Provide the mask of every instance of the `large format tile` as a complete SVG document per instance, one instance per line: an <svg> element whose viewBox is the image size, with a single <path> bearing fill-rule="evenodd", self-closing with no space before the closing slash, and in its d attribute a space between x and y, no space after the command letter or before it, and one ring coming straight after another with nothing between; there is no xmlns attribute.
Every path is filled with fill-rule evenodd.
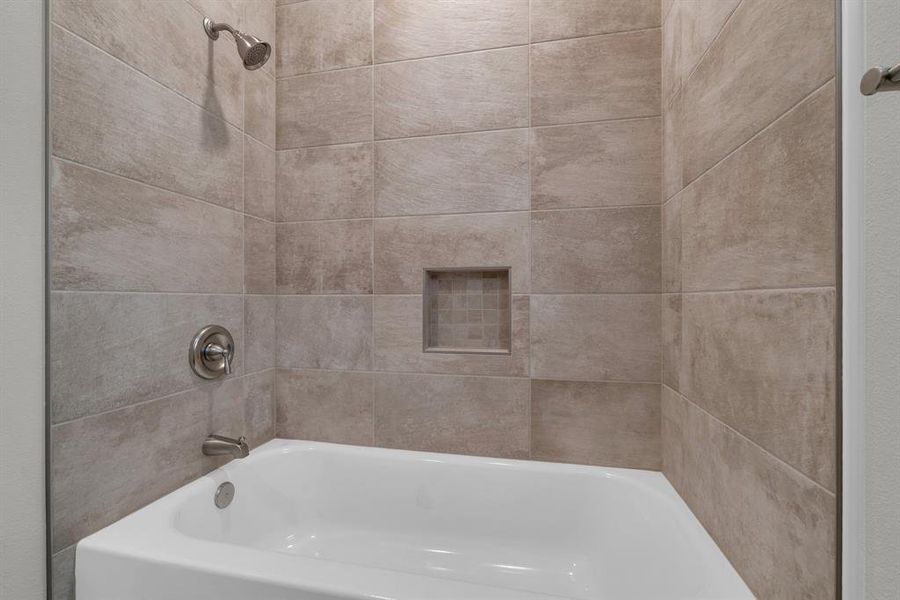
<svg viewBox="0 0 900 600"><path fill-rule="evenodd" d="M231 208L241 208L242 138L240 131L219 118L62 29L53 26L51 50L51 147L54 155Z"/></svg>
<svg viewBox="0 0 900 600"><path fill-rule="evenodd" d="M277 70L279 78L314 72L366 65L372 63L372 0L309 0L277 8Z"/></svg>
<svg viewBox="0 0 900 600"><path fill-rule="evenodd" d="M246 215L244 219L244 292L250 294L272 294L275 290L276 266L275 260L276 242L275 224Z"/></svg>
<svg viewBox="0 0 900 600"><path fill-rule="evenodd" d="M834 75L834 3L826 1L800 2L784 2L780 0L758 0L740 4L684 87L685 181L691 181Z"/></svg>
<svg viewBox="0 0 900 600"><path fill-rule="evenodd" d="M836 223L834 85L829 84L693 183L681 194L683 290L792 287L833 285L835 281L835 231Z"/></svg>
<svg viewBox="0 0 900 600"><path fill-rule="evenodd" d="M371 296L279 296L276 305L276 317L277 337L276 350L277 366L284 368L295 368L361 370L370 370L372 365L372 321L373 309Z"/></svg>
<svg viewBox="0 0 900 600"><path fill-rule="evenodd" d="M664 446L666 474L726 556L758 598L811 598L827 600L835 597L836 507L835 496L795 471L676 394L668 392L663 395L663 444L675 441L675 446Z"/></svg>
<svg viewBox="0 0 900 600"><path fill-rule="evenodd" d="M814 290L711 294L684 294L683 301L682 393L689 399L828 489L834 489L835 465L834 449L835 391L835 295L833 290Z"/></svg>
<svg viewBox="0 0 900 600"><path fill-rule="evenodd" d="M612 122L536 128L532 130L531 163L532 189L532 208L539 209L593 207L659 203L660 194L661 154L661 123L659 117Z"/></svg>
<svg viewBox="0 0 900 600"><path fill-rule="evenodd" d="M52 253L51 257L52 285L53 289L82 290L219 292L239 293L241 289L242 243L242 218L240 214L164 190L60 160L53 160L51 180L52 212Z"/></svg>
<svg viewBox="0 0 900 600"><path fill-rule="evenodd" d="M375 374L375 443L379 446L425 451L517 458L527 458L529 454L529 380L524 378L464 377L445 375L382 374Z"/></svg>
<svg viewBox="0 0 900 600"><path fill-rule="evenodd" d="M660 296L656 294L636 295L617 294L613 295L532 295L531 300L531 365L532 377L549 379L615 381L658 382L660 374Z"/></svg>
<svg viewBox="0 0 900 600"><path fill-rule="evenodd" d="M65 549L53 554L51 561L52 593L50 600L75 600L75 556L76 546L72 545Z"/></svg>
<svg viewBox="0 0 900 600"><path fill-rule="evenodd" d="M659 385L650 383L603 383L533 380L532 384L531 441L533 459L608 466L658 470L661 466L660 443L660 410Z"/></svg>
<svg viewBox="0 0 900 600"><path fill-rule="evenodd" d="M278 150L310 146L318 146L372 140L372 67L357 68L299 76L277 81L277 146Z"/></svg>
<svg viewBox="0 0 900 600"><path fill-rule="evenodd" d="M681 86L720 31L741 0L717 0L713 1L681 0L674 3L673 9L662 28L662 76L663 102L668 101L673 93Z"/></svg>
<svg viewBox="0 0 900 600"><path fill-rule="evenodd" d="M187 363L188 346L194 333L207 324L217 323L231 330L237 349L242 347L243 302L240 295L136 294L77 292L52 292L50 299L50 352L52 421L56 423L141 402L187 389L200 382ZM241 374L243 357L239 351L234 360L234 374Z"/></svg>
<svg viewBox="0 0 900 600"><path fill-rule="evenodd" d="M681 294L673 293L664 293L662 296L661 323L661 382L677 391L681 391L682 331L682 310L683 298Z"/></svg>
<svg viewBox="0 0 900 600"><path fill-rule="evenodd" d="M52 21L95 45L181 95L240 128L243 122L241 94L243 71L240 61L235 59L233 43L229 39L216 45L211 44L205 35L197 35L202 18L187 2L160 2L156 0L132 0L128 2L110 2L106 0L59 0L51 3ZM177 53L182 56L182 60L173 60L171 52L160 52L160 31L179 41Z"/></svg>
<svg viewBox="0 0 900 600"><path fill-rule="evenodd" d="M425 217L412 217L375 220L375 293L404 294L420 293L422 289L423 269L457 267L511 267L510 281L512 293L527 293L529 289L529 218L527 213Z"/></svg>
<svg viewBox="0 0 900 600"><path fill-rule="evenodd" d="M660 71L660 31L655 30L606 35L536 44L531 47L531 103L532 121L534 125L545 125L660 115L660 83L657 75Z"/></svg>
<svg viewBox="0 0 900 600"><path fill-rule="evenodd" d="M373 148L371 143L365 143L281 151L278 152L278 221L296 221L369 217L373 215Z"/></svg>
<svg viewBox="0 0 900 600"><path fill-rule="evenodd" d="M376 169L375 192L376 214L382 216L529 210L529 183L528 130L514 130L404 139L376 143Z"/></svg>
<svg viewBox="0 0 900 600"><path fill-rule="evenodd" d="M375 296L374 336L375 360L374 368L381 371L422 372L468 375L493 375L528 376L529 344L529 301L527 296L512 296L511 353L502 355L423 352L422 296Z"/></svg>
<svg viewBox="0 0 900 600"><path fill-rule="evenodd" d="M256 295L246 295L244 299L244 348L237 350L244 353L245 372L250 373L275 368L276 322L275 324L276 301L275 296Z"/></svg>
<svg viewBox="0 0 900 600"><path fill-rule="evenodd" d="M531 39L535 42L633 30L660 27L660 0L531 0Z"/></svg>
<svg viewBox="0 0 900 600"><path fill-rule="evenodd" d="M480 0L419 0L412 2L401 0L375 0L375 54L378 62L399 60L524 44L528 44L529 16L529 0L494 0L487 2Z"/></svg>
<svg viewBox="0 0 900 600"><path fill-rule="evenodd" d="M249 136L245 136L244 149L244 212L257 217L271 221L275 221L276 195L276 152L271 148L257 141Z"/></svg>
<svg viewBox="0 0 900 600"><path fill-rule="evenodd" d="M567 210L532 213L532 290L536 293L574 293L657 292L660 288L660 212L657 206L643 207Z"/></svg>
<svg viewBox="0 0 900 600"><path fill-rule="evenodd" d="M378 139L528 126L528 79L529 61L527 47L511 48L378 65L375 69L375 134Z"/></svg>
<svg viewBox="0 0 900 600"><path fill-rule="evenodd" d="M261 70L247 72L244 86L245 92L244 108L245 112L245 133L274 149L276 145L276 81L272 76Z"/></svg>
<svg viewBox="0 0 900 600"><path fill-rule="evenodd" d="M685 183L684 176L685 145L684 134L684 95L680 90L673 97L669 103L664 103L662 119L662 149L663 153L662 176L662 193L661 200L664 201L671 198L683 189Z"/></svg>
<svg viewBox="0 0 900 600"><path fill-rule="evenodd" d="M327 221L277 224L276 288L279 294L353 294L372 293L372 220L354 220L350 221Z"/></svg>
<svg viewBox="0 0 900 600"><path fill-rule="evenodd" d="M682 290L682 235L681 212L681 195L669 199L661 208L661 243L662 255L661 259L662 287L663 292L678 292Z"/></svg>
<svg viewBox="0 0 900 600"><path fill-rule="evenodd" d="M276 373L276 429L277 437L348 444L374 445L373 385L371 373L328 371L305 371L280 369Z"/></svg>
<svg viewBox="0 0 900 600"><path fill-rule="evenodd" d="M221 382L206 382L191 390L161 399L53 426L51 430L51 458L53 534L53 551L59 551L226 462L225 457L205 457L199 449L207 434L216 433L233 436L246 435L252 447L268 441L274 435L273 392L273 370Z"/></svg>

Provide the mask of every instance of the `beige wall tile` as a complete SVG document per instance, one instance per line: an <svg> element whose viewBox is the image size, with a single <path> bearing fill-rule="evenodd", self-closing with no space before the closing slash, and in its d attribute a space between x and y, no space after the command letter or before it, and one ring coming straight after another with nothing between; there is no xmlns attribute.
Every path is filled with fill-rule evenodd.
<svg viewBox="0 0 900 600"><path fill-rule="evenodd" d="M472 375L491 375L528 376L529 344L529 301L527 296L512 296L511 353L502 355L423 352L422 297L417 296L375 296L374 326L375 369L383 371L420 372Z"/></svg>
<svg viewBox="0 0 900 600"><path fill-rule="evenodd" d="M562 462L657 470L661 467L660 441L660 393L658 384L625 383L601 383L535 380L532 384L531 416L532 444L532 459Z"/></svg>
<svg viewBox="0 0 900 600"><path fill-rule="evenodd" d="M682 263L685 290L709 290L833 285L835 281L835 123L834 84L829 84L704 175L685 190L682 201L683 250Z"/></svg>
<svg viewBox="0 0 900 600"><path fill-rule="evenodd" d="M394 219L378 219L375 223L375 294L410 294L421 293L423 269L449 267L511 267L510 281L513 294L528 292L530 284L529 263L529 218L527 213L398 218Z"/></svg>
<svg viewBox="0 0 900 600"><path fill-rule="evenodd" d="M758 598L802 598L831 599L835 597L835 496L784 464L692 404L673 394L663 394L663 443L682 440L681 446L664 447L664 457L674 457L673 471L667 471L679 492Z"/></svg>
<svg viewBox="0 0 900 600"><path fill-rule="evenodd" d="M301 369L369 370L372 366L372 323L373 309L371 296L279 296L276 305L276 322L277 332L276 355L278 367Z"/></svg>
<svg viewBox="0 0 900 600"><path fill-rule="evenodd" d="M225 457L206 457L200 451L201 442L211 432L234 436L246 435L253 447L269 440L274 436L273 392L272 371L223 381L203 383L195 389L161 399L53 426L51 436L53 550L58 551L226 462Z"/></svg>
<svg viewBox="0 0 900 600"><path fill-rule="evenodd" d="M531 162L532 184L532 207L536 209L570 208L643 204L657 204L660 200L661 152L660 146L661 124L659 117L613 122L536 128L532 130Z"/></svg>
<svg viewBox="0 0 900 600"><path fill-rule="evenodd" d="M278 152L278 221L292 221L370 217L373 213L373 148L371 143L366 143L282 151Z"/></svg>
<svg viewBox="0 0 900 600"><path fill-rule="evenodd" d="M279 150L310 146L316 146L372 140L372 67L362 67L277 80L277 146Z"/></svg>
<svg viewBox="0 0 900 600"><path fill-rule="evenodd" d="M682 235L681 212L681 195L669 199L661 208L661 240L662 256L661 260L662 280L662 288L664 292L677 292L682 290Z"/></svg>
<svg viewBox="0 0 900 600"><path fill-rule="evenodd" d="M273 77L261 70L248 71L245 77L245 132L271 148L275 148L276 144L276 82Z"/></svg>
<svg viewBox="0 0 900 600"><path fill-rule="evenodd" d="M661 382L677 391L681 389L682 333L682 306L683 302L682 295L666 293L662 295L661 332L661 359L662 363L661 374Z"/></svg>
<svg viewBox="0 0 900 600"><path fill-rule="evenodd" d="M217 22L226 22L234 26L239 28L244 26L244 5L249 0L186 0L190 5L194 6L200 15L208 16Z"/></svg>
<svg viewBox="0 0 900 600"><path fill-rule="evenodd" d="M531 47L531 101L532 121L534 125L544 125L660 115L660 85L658 77L648 76L660 71L660 31L655 29L639 32L607 35L537 44Z"/></svg>
<svg viewBox="0 0 900 600"><path fill-rule="evenodd" d="M678 393L664 383L661 387L661 444L662 470L663 474L681 495L686 491L685 473L685 456L686 448L691 442L686 436L688 402L684 401Z"/></svg>
<svg viewBox="0 0 900 600"><path fill-rule="evenodd" d="M372 220L355 221L330 221L295 223L280 223L276 225L277 234L276 285L279 294L351 294L372 293Z"/></svg>
<svg viewBox="0 0 900 600"><path fill-rule="evenodd" d="M53 289L73 290L172 291L237 293L241 292L242 238L241 214L170 192L60 160L53 160L51 180L52 209L51 216L53 236L51 262Z"/></svg>
<svg viewBox="0 0 900 600"><path fill-rule="evenodd" d="M834 4L830 2L783 2L779 0L758 0L743 3L738 7L684 88L685 180L690 182L834 75Z"/></svg>
<svg viewBox="0 0 900 600"><path fill-rule="evenodd" d="M379 65L375 69L375 136L379 139L503 128L523 127L528 125L528 47L512 48Z"/></svg>
<svg viewBox="0 0 900 600"><path fill-rule="evenodd" d="M277 65L279 77L288 77L301 74L372 64L372 0L308 0L303 2L283 6L277 9Z"/></svg>
<svg viewBox="0 0 900 600"><path fill-rule="evenodd" d="M814 290L708 294L685 294L683 298L683 352L682 393L689 399L828 489L834 489L835 349L835 295L833 290Z"/></svg>
<svg viewBox="0 0 900 600"><path fill-rule="evenodd" d="M242 137L238 129L62 29L52 27L51 100L51 147L54 155L227 207L239 209L241 205Z"/></svg>
<svg viewBox="0 0 900 600"><path fill-rule="evenodd" d="M532 377L549 379L656 382L660 375L660 328L661 308L659 294L634 295L617 294L613 295L535 295L531 297L531 365Z"/></svg>
<svg viewBox="0 0 900 600"><path fill-rule="evenodd" d="M360 445L374 445L374 427L373 374L367 373L328 371L303 371L279 369L276 373L276 427L278 437Z"/></svg>
<svg viewBox="0 0 900 600"><path fill-rule="evenodd" d="M106 0L59 0L51 3L52 21L109 53L172 90L240 128L243 122L241 93L243 69L231 39L212 46L206 36L196 34L203 17L186 2L160 2L156 0L132 0L128 2L110 2ZM160 51L160 35L162 31L173 39L179 40L178 52L181 60L173 60L171 51ZM99 116L102 111L91 116Z"/></svg>
<svg viewBox="0 0 900 600"><path fill-rule="evenodd" d="M444 375L383 374L375 374L375 441L378 446L437 452L448 452L498 457L527 458L529 454L529 380L524 378L463 377Z"/></svg>
<svg viewBox="0 0 900 600"><path fill-rule="evenodd" d="M247 295L244 299L244 348L237 350L244 353L245 372L250 373L275 368L275 350L276 328L275 318L276 300L275 296Z"/></svg>
<svg viewBox="0 0 900 600"><path fill-rule="evenodd" d="M487 2L480 0L456 0L452 3L441 0L420 0L411 3L403 0L375 0L375 45L376 61L381 62L415 58L509 46L528 43L529 17L529 0L494 0Z"/></svg>
<svg viewBox="0 0 900 600"><path fill-rule="evenodd" d="M670 102L663 104L663 122L662 147L663 153L662 176L662 200L664 201L671 198L683 189L684 183L684 168L685 146L683 93L680 91L675 93Z"/></svg>
<svg viewBox="0 0 900 600"><path fill-rule="evenodd" d="M52 593L51 600L75 600L75 554L76 546L72 545L66 549L53 554L51 563L52 589Z"/></svg>
<svg viewBox="0 0 900 600"><path fill-rule="evenodd" d="M660 27L660 0L531 0L531 39L536 42L564 38L569 38L599 34Z"/></svg>
<svg viewBox="0 0 900 600"><path fill-rule="evenodd" d="M52 292L50 299L50 352L52 421L56 423L157 398L190 388L200 381L187 365L186 354L192 335L206 324L218 323L231 331L237 348L242 348L243 339L242 330L243 302L240 295L140 294L72 292ZM239 351L234 360L234 375L242 374L243 355Z"/></svg>
<svg viewBox="0 0 900 600"><path fill-rule="evenodd" d="M263 219L274 221L275 217L276 193L276 154L274 150L258 142L249 136L245 136L244 149L244 212Z"/></svg>
<svg viewBox="0 0 900 600"><path fill-rule="evenodd" d="M660 216L658 206L644 207L569 210L532 213L532 288L535 293L573 293L656 292L660 290Z"/></svg>
<svg viewBox="0 0 900 600"><path fill-rule="evenodd" d="M525 210L529 209L529 183L528 130L516 130L404 139L376 143L376 180L375 192L376 214L381 216Z"/></svg>
<svg viewBox="0 0 900 600"><path fill-rule="evenodd" d="M663 94L663 102L667 101L682 84L694 68L741 0L717 0L711 1L683 0L674 3L673 9L662 28Z"/></svg>
<svg viewBox="0 0 900 600"><path fill-rule="evenodd" d="M275 257L276 243L275 224L248 216L244 220L244 285L245 293L254 294L272 294L275 290Z"/></svg>

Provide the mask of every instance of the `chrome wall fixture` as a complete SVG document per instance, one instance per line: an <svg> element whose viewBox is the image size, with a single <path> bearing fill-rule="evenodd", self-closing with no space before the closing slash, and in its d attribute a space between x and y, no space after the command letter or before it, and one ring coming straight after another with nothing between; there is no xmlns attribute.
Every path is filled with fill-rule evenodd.
<svg viewBox="0 0 900 600"><path fill-rule="evenodd" d="M866 71L861 80L860 87L861 94L868 96L885 91L900 91L900 63L890 68L881 66L873 67Z"/></svg>
<svg viewBox="0 0 900 600"><path fill-rule="evenodd" d="M192 339L189 349L189 363L194 373L205 379L214 379L231 374L233 361L235 353L235 347L233 338L229 331L223 327L216 325L208 325L200 330Z"/></svg>
<svg viewBox="0 0 900 600"><path fill-rule="evenodd" d="M239 54L246 69L251 70L257 69L267 62L271 53L271 46L258 38L235 29L226 23L216 23L206 16L203 22L204 29L210 39L215 40L219 39L219 32L224 30L229 32L235 40Z"/></svg>

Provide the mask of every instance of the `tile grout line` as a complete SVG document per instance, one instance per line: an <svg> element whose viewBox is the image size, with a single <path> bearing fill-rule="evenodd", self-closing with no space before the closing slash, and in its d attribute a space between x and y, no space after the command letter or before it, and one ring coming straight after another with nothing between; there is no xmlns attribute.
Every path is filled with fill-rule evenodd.
<svg viewBox="0 0 900 600"><path fill-rule="evenodd" d="M564 37L541 40L531 40L531 26L529 13L529 29L527 41L519 43L442 53L380 61L375 60L374 43L374 13L373 16L372 61L365 63L310 71L275 77L279 80L288 80L304 77L371 67L375 68L420 61L435 60L445 58L480 54L522 48L528 48L553 43L578 41L586 39L610 36L621 36L657 30L661 29L661 25L656 26L596 33L568 37Z"/></svg>
<svg viewBox="0 0 900 600"><path fill-rule="evenodd" d="M664 204L687 189L706 176L735 154L755 140L763 135L771 129L777 124L829 85L836 79L832 73L823 83L817 85L805 96L764 125L749 137L687 183L682 183L682 187L675 193L663 202Z"/></svg>
<svg viewBox="0 0 900 600"><path fill-rule="evenodd" d="M828 494L830 497L835 497L836 493L813 479L808 475L772 452L742 432L736 429L692 400L684 394L672 388L665 384L662 384L667 388L704 415L735 435L744 440L759 451L776 462Z"/></svg>

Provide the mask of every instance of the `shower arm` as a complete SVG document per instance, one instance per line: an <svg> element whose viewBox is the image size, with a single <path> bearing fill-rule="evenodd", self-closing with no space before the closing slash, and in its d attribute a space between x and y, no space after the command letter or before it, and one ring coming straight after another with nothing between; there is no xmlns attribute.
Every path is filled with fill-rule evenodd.
<svg viewBox="0 0 900 600"><path fill-rule="evenodd" d="M208 17L204 19L204 28L209 37L214 40L218 39L220 31L228 31L235 38L239 32L227 23L215 23Z"/></svg>

